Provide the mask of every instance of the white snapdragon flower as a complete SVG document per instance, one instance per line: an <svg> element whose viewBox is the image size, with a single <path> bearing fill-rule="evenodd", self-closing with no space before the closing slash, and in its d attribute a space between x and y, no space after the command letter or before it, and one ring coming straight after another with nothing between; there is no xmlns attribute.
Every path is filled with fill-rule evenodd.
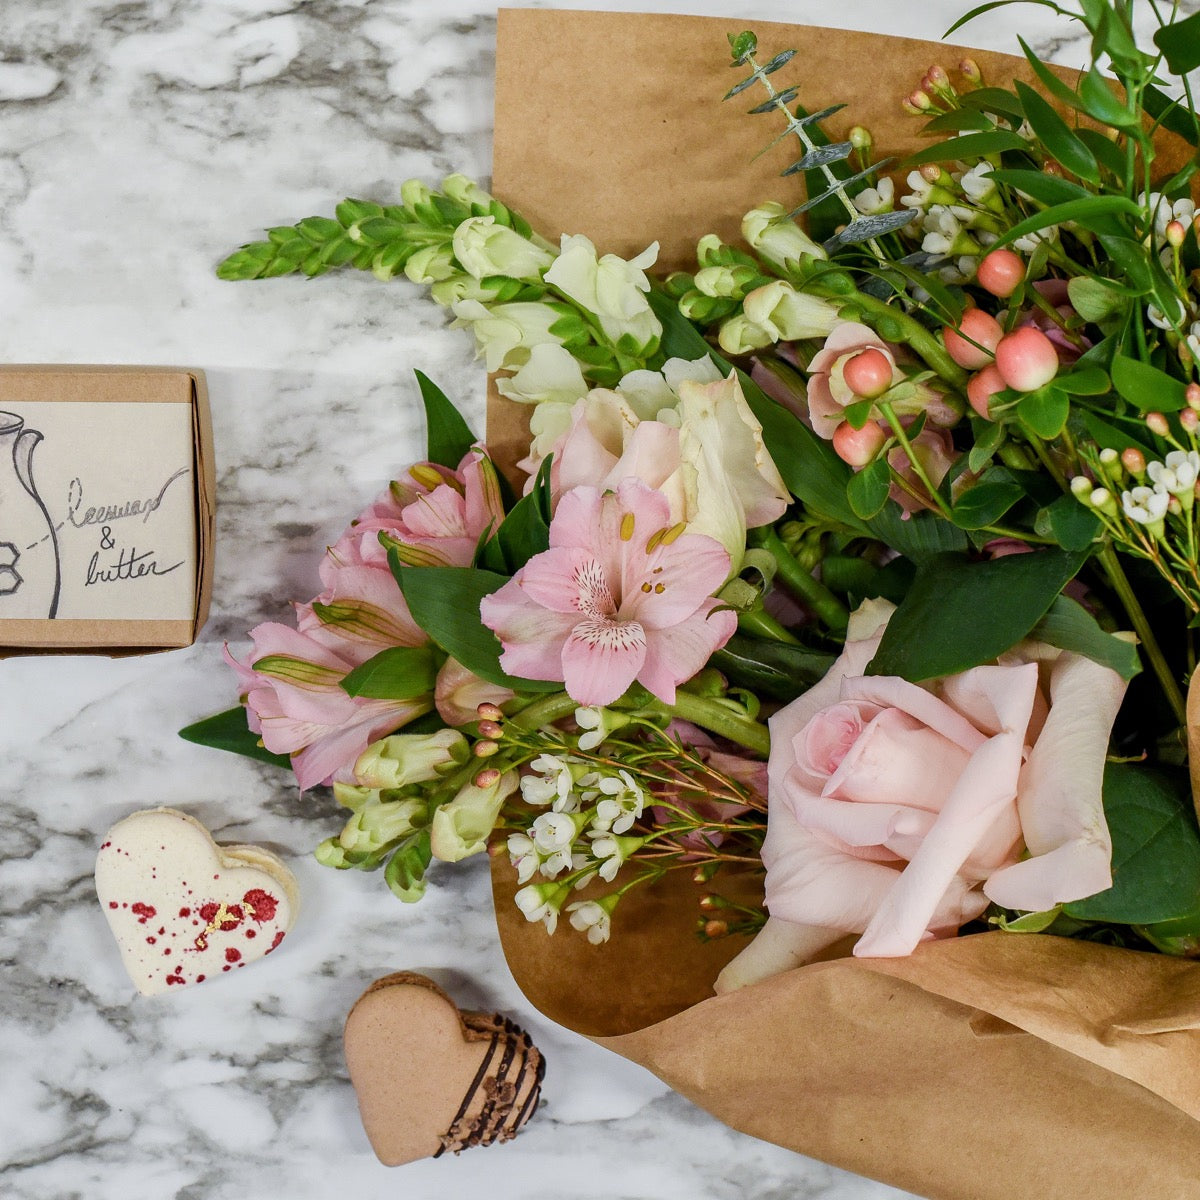
<svg viewBox="0 0 1200 1200"><path fill-rule="evenodd" d="M608 941L611 933L611 913L599 903L590 900L577 902L567 906L572 927L582 932L586 932L589 943L598 945Z"/></svg>
<svg viewBox="0 0 1200 1200"><path fill-rule="evenodd" d="M1145 527L1161 524L1167 511L1170 497L1165 490L1143 486L1139 486L1122 493L1122 504L1125 515L1130 520Z"/></svg>
<svg viewBox="0 0 1200 1200"><path fill-rule="evenodd" d="M793 341L828 336L841 322L839 306L821 298L801 292L785 280L775 280L748 293L743 302L743 312L748 321L769 334L771 341Z"/></svg>
<svg viewBox="0 0 1200 1200"><path fill-rule="evenodd" d="M853 197L853 203L858 212L864 215L877 215L894 210L895 187L894 182L889 176L884 176L877 181L876 186L866 188Z"/></svg>
<svg viewBox="0 0 1200 1200"><path fill-rule="evenodd" d="M560 254L544 275L544 281L597 318L606 335L614 342L626 335L631 336L640 349L644 349L661 336L662 329L645 298L651 284L644 271L657 260L658 242L653 243L639 255L628 261L612 254L599 257L593 242L581 235L563 235Z"/></svg>
<svg viewBox="0 0 1200 1200"><path fill-rule="evenodd" d="M452 237L453 254L464 270L476 280L498 275L529 282L540 282L544 270L554 261L554 255L539 247L509 227L497 223L494 216L469 217L457 226Z"/></svg>
<svg viewBox="0 0 1200 1200"><path fill-rule="evenodd" d="M744 214L741 228L742 234L747 243L769 262L778 267L786 269L788 265L809 258L823 260L827 258L825 250L807 236L794 220L787 219L785 207L777 202L766 202Z"/></svg>
<svg viewBox="0 0 1200 1200"><path fill-rule="evenodd" d="M479 301L467 299L453 303L452 310L456 318L451 328L469 328L475 337L478 355L485 358L488 371L515 370L529 362L532 347L543 344L561 345L561 339L549 330L562 318L547 305L535 302L515 302L486 306Z"/></svg>
<svg viewBox="0 0 1200 1200"><path fill-rule="evenodd" d="M569 408L589 391L577 359L561 345L548 343L530 346L528 360L512 377L499 379L496 385L501 395L517 402L536 405L557 404Z"/></svg>

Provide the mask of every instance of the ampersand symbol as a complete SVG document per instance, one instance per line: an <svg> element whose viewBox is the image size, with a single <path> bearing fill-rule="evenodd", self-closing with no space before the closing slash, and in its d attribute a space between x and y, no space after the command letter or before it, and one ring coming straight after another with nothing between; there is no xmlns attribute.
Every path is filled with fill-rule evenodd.
<svg viewBox="0 0 1200 1200"><path fill-rule="evenodd" d="M103 525L101 528L101 538L100 545L102 549L110 549L114 548L114 539L109 525Z"/></svg>

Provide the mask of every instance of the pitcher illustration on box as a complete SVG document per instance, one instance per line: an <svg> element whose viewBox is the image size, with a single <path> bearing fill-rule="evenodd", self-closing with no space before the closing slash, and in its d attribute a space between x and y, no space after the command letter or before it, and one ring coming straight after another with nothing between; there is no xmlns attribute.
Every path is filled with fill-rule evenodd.
<svg viewBox="0 0 1200 1200"><path fill-rule="evenodd" d="M57 614L60 589L59 547L54 523L36 489L32 466L33 452L43 436L39 431L25 427L23 418L15 412L0 411L0 618L41 619L54 618Z"/></svg>

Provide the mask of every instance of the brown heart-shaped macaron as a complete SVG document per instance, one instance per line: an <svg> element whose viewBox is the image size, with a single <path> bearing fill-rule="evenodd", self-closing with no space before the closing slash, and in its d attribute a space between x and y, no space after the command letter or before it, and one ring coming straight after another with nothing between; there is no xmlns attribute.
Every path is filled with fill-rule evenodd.
<svg viewBox="0 0 1200 1200"><path fill-rule="evenodd" d="M501 1015L461 1012L446 993L428 977L402 971L374 982L359 999L347 1018L344 1039L346 1059L367 1136L380 1162L391 1166L513 1138L536 1109L545 1065L541 1055L525 1032Z"/></svg>

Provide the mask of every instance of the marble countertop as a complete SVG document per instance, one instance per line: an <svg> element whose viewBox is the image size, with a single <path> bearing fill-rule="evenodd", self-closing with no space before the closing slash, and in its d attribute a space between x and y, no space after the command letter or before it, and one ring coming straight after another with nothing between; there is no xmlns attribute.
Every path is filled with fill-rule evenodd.
<svg viewBox="0 0 1200 1200"><path fill-rule="evenodd" d="M543 1020L515 989L496 940L484 862L447 872L415 908L393 901L378 876L327 872L308 853L341 822L323 792L301 797L281 772L181 742L177 728L231 704L236 690L220 646L317 591L317 556L393 472L423 452L413 367L428 373L482 426L483 373L466 338L405 280L384 286L364 273L236 286L216 281L214 263L264 226L328 211L345 194L386 201L407 176L489 175L495 6L478 0L43 0L6 6L0 50L0 339L8 361L185 364L207 371L214 420L218 486L218 549L212 617L191 649L137 658L30 657L0 661L0 1193L12 1200L256 1200L490 1195L495 1200L647 1198L881 1200L903 1194L728 1130L638 1068ZM341 1027L350 1006L370 980L399 968L430 972L468 1007L498 1008L529 1027L550 1061L541 1111L515 1143L391 1171L376 1163L362 1131L341 1053ZM193 812L223 840L267 843L289 858L305 892L302 918L280 954L249 971L154 1002L135 996L96 902L91 871L101 832L130 811L163 803ZM792 20L938 37L959 11L958 0L899 5L893 0L694 0L561 5ZM1016 10L1035 44L1070 61L1081 53L1039 8ZM997 13L957 37L1011 51L1013 13Z"/></svg>

